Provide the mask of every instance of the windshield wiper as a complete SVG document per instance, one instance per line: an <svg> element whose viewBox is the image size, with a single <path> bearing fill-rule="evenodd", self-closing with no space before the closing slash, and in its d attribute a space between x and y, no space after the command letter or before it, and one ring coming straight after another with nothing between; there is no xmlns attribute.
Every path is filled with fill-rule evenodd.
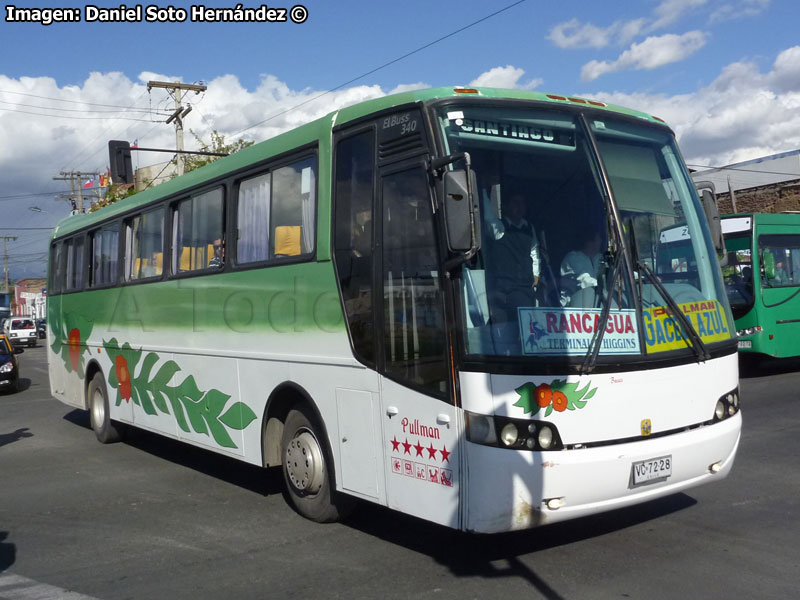
<svg viewBox="0 0 800 600"><path fill-rule="evenodd" d="M646 263L638 259L636 263L640 270L645 273L666 303L668 310L674 319L678 321L682 329L685 334L683 338L695 353L699 361L709 360L711 357L704 343L694 327L653 271Z"/></svg>
<svg viewBox="0 0 800 600"><path fill-rule="evenodd" d="M611 267L610 286L607 278L605 286L606 296L603 302L600 318L591 341L583 362L579 370L580 374L588 374L594 369L606 329L611 306L611 302L615 291L617 287L617 282L619 278L619 272L623 253L617 247Z"/></svg>

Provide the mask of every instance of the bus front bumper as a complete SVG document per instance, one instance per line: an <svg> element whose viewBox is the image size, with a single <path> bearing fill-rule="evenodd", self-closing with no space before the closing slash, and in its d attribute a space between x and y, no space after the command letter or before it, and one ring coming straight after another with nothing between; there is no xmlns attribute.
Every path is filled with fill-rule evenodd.
<svg viewBox="0 0 800 600"><path fill-rule="evenodd" d="M740 413L719 423L678 434L628 443L601 447L540 453L508 450L467 443L468 489L465 507L465 529L479 533L492 533L523 529L585 516L633 505L680 492L689 488L724 478L732 467L740 438L742 418ZM671 464L671 473L667 478L633 485L633 464L669 456Z"/></svg>

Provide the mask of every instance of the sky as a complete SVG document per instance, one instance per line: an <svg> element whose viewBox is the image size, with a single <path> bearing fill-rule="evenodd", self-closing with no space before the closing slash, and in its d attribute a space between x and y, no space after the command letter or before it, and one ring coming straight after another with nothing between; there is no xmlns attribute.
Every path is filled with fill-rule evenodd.
<svg viewBox="0 0 800 600"><path fill-rule="evenodd" d="M185 120L187 149L198 148L194 135L208 142L214 129L233 139L263 140L352 103L407 89L456 85L516 88L580 96L639 109L664 119L673 129L688 165L720 166L800 148L800 7L795 0L646 0L611 2L519 0L438 2L434 0L405 0L401 3L347 0L304 0L305 21L293 23L288 14L304 15L294 4L280 0L268 7L286 9L287 22L191 22L191 2L125 4L127 8L141 7L141 19L125 22L91 21L87 3L16 1L19 9L75 8L80 22L25 23L4 4L0 37L0 236L18 236L7 244L12 279L44 275L49 229L70 213L71 205L55 198L68 191L68 183L52 179L68 171L101 172L108 166L107 140L137 140L140 147L175 148L175 127L164 122L173 103L165 89L146 90L150 80L205 84L208 90L185 98L194 108ZM163 161L170 155L134 152L134 167ZM186 9L185 21L159 22L170 6ZM205 8L234 9L237 2L216 0ZM95 2L91 7L120 8L121 2ZM259 8L259 2L242 2L243 7Z"/></svg>

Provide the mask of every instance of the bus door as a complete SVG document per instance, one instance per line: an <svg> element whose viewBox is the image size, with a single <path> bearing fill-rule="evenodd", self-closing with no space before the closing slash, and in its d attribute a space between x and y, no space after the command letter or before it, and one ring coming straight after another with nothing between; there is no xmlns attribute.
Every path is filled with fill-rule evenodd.
<svg viewBox="0 0 800 600"><path fill-rule="evenodd" d="M792 356L797 354L797 341L800 337L800 234L793 232L791 226L765 226L758 227L756 237L760 261L761 293L761 307L759 319L766 332L770 335L766 349L768 354L779 357Z"/></svg>
<svg viewBox="0 0 800 600"><path fill-rule="evenodd" d="M447 336L444 321L444 306L431 196L425 164L420 157L380 168L378 180L379 216L380 243L375 249L380 255L376 289L382 289L382 302L376 306L380 339L381 402L388 506L448 526L459 527L459 427L457 411L448 398Z"/></svg>

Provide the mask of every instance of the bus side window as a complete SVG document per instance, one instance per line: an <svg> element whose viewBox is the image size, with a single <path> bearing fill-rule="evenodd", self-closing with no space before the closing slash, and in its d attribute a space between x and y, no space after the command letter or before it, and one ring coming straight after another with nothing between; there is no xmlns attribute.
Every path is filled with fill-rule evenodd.
<svg viewBox="0 0 800 600"><path fill-rule="evenodd" d="M269 228L271 185L271 172L241 181L238 191L237 214L237 262L241 264L264 261L269 258L269 245L270 241Z"/></svg>
<svg viewBox="0 0 800 600"><path fill-rule="evenodd" d="M163 273L164 218L165 209L160 207L132 218L127 224L126 256L126 280L136 280L159 276Z"/></svg>
<svg viewBox="0 0 800 600"><path fill-rule="evenodd" d="M342 140L338 143L336 153L334 214L334 256L339 284L346 315L346 320L355 353L362 361L370 365L374 364L373 286L372 281L373 255L372 227L373 217L374 157L374 133L370 130Z"/></svg>
<svg viewBox="0 0 800 600"><path fill-rule="evenodd" d="M224 262L223 213L224 215L223 190L221 187L181 201L173 209L173 248L172 273L178 273L213 268L221 268Z"/></svg>
<svg viewBox="0 0 800 600"><path fill-rule="evenodd" d="M104 227L92 233L90 237L91 245L89 287L95 287L117 282L118 266L119 225L115 223Z"/></svg>

